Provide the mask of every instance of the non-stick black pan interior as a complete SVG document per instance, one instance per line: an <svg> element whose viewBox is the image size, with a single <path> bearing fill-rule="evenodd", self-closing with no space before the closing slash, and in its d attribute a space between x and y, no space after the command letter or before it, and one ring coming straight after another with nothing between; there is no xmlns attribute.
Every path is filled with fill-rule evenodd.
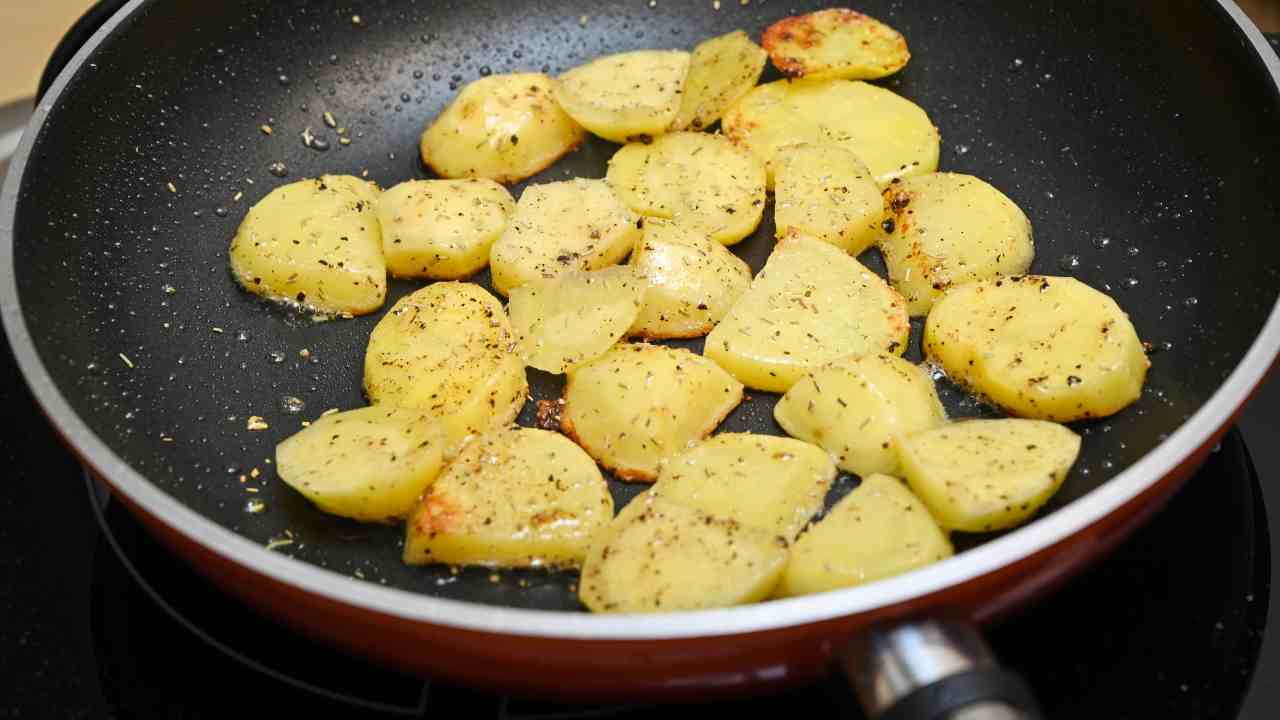
<svg viewBox="0 0 1280 720"><path fill-rule="evenodd" d="M122 23L61 93L26 166L15 222L15 262L23 314L43 361L77 412L123 459L188 506L260 543L336 571L427 594L516 606L575 609L570 573L461 571L401 565L398 528L360 525L324 516L277 480L271 462L275 444L325 409L359 407L363 344L379 316L318 324L241 293L225 268L228 242L248 207L278 184L323 173L365 174L385 186L425 175L415 148L422 126L466 83L488 73L539 70L554 74L600 54L640 48L690 48L701 39L741 27L756 36L773 20L822 3L657 0L428 3L242 0L210 3L153 2ZM1280 104L1254 50L1216 2L906 3L866 0L858 8L899 27L912 45L912 63L884 84L925 107L942 132L942 168L983 176L1018 202L1034 222L1038 273L1074 275L1114 295L1151 345L1153 366L1141 401L1114 418L1078 426L1086 434L1082 458L1049 510L1080 498L1156 446L1211 395L1247 349L1276 300L1280 195L1270 177L1280 161ZM594 138L533 181L601 176L615 146ZM777 433L770 394L753 393L723 428ZM737 249L758 269L772 245L769 220ZM988 412L943 382L948 411L959 418ZM537 375L531 400L555 397L561 385L554 377ZM321 117L327 111L352 132L353 144L343 147ZM327 153L305 148L299 136L306 128L331 142ZM416 284L395 281L387 307ZM251 414L268 420L265 432L245 429ZM613 483L620 501L641 488ZM303 400L301 412L288 410L286 396ZM908 357L919 359L919 325ZM882 271L874 250L862 260ZM842 477L836 495L857 483Z"/></svg>

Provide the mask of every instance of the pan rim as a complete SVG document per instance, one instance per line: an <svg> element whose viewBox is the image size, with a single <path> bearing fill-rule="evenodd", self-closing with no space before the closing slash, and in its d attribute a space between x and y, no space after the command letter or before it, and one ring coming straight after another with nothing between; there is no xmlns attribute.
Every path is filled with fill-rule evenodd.
<svg viewBox="0 0 1280 720"><path fill-rule="evenodd" d="M370 583L273 552L186 507L129 466L76 415L39 358L20 306L14 258L14 227L20 186L36 137L75 73L123 22L151 0L131 0L76 53L35 109L0 192L0 314L17 363L40 407L69 446L118 493L188 541L271 580L337 603L411 622L484 633L583 641L668 640L735 635L790 628L857 615L913 601L991 574L1065 540L1104 519L1166 477L1224 426L1264 377L1280 349L1280 302L1274 307L1262 329L1240 362L1204 405L1163 442L1115 477L1077 500L1006 535L926 568L863 586L813 595L729 608L648 615L610 615L521 609L437 598ZM1263 36L1233 0L1215 0L1253 45L1280 94L1280 61Z"/></svg>

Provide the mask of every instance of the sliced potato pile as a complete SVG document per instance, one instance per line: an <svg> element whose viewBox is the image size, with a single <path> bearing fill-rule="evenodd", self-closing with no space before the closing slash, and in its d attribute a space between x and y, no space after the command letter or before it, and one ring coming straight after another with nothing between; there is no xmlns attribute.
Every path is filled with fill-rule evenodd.
<svg viewBox="0 0 1280 720"><path fill-rule="evenodd" d="M903 299L878 276L839 249L822 241L792 236L780 241L760 273L728 314L708 336L703 353L751 388L784 393L807 373L842 357L880 353L901 354L905 349L910 328Z"/></svg>
<svg viewBox="0 0 1280 720"><path fill-rule="evenodd" d="M934 305L925 325L924 350L954 380L1014 415L1063 422L1112 415L1139 398L1149 362L1133 325L1112 298L1070 277L1022 276L970 283L954 288Z"/></svg>
<svg viewBox="0 0 1280 720"><path fill-rule="evenodd" d="M260 296L334 314L367 314L383 306L387 289L386 270L381 249L381 231L374 207L379 191L376 185L353 177L328 175L295 182L274 189L252 207L231 242L229 254L232 273L245 289Z"/></svg>
<svg viewBox="0 0 1280 720"><path fill-rule="evenodd" d="M835 144L800 144L780 149L775 161L775 222L777 238L800 233L824 241L857 256L878 240L884 213L884 203L880 189L865 164L847 149Z"/></svg>
<svg viewBox="0 0 1280 720"><path fill-rule="evenodd" d="M830 8L808 14L782 19L766 29L762 41L775 67L785 74L793 77L834 78L861 80L882 78L896 72L906 65L910 57L905 38L893 28L867 15L845 8Z"/></svg>
<svg viewBox="0 0 1280 720"><path fill-rule="evenodd" d="M580 144L584 137L583 128L560 108L553 96L553 81L544 74L520 73L488 76L469 83L458 96L425 130L421 139L420 150L423 162L440 176L448 178L479 177L510 184L534 175Z"/></svg>
<svg viewBox="0 0 1280 720"><path fill-rule="evenodd" d="M514 335L501 304L483 288L471 283L439 282L416 291L397 302L372 331L364 362L364 390L371 402L424 410L443 425L447 440L446 457L453 457L469 437L512 423L525 402L528 388L523 364L514 351Z"/></svg>
<svg viewBox="0 0 1280 720"><path fill-rule="evenodd" d="M957 173L933 173L903 179L883 191L890 214L879 245L888 266L890 282L906 297L911 316L925 316L933 304L949 287L967 282L1023 273L1029 269L1035 253L1030 222L1018 206L1001 192L979 178Z"/></svg>
<svg viewBox="0 0 1280 720"><path fill-rule="evenodd" d="M763 600L772 592L786 564L788 553L785 540L767 531L721 518L645 493L632 501L594 543L584 563L578 596L585 606L595 612L659 612L730 606Z"/></svg>
<svg viewBox="0 0 1280 720"><path fill-rule="evenodd" d="M757 82L767 59L765 51L753 42L745 32L739 30L699 43L692 53L679 111L673 124L675 130L690 128L696 130L707 128L720 119L724 112L752 88Z"/></svg>
<svg viewBox="0 0 1280 720"><path fill-rule="evenodd" d="M632 210L645 216L671 219L708 235L715 241L728 245L738 242L754 231L760 222L765 204L765 171L759 160L721 135L692 132L681 132L663 136L647 143L632 143L620 149L609 162L607 181L618 195Z"/></svg>
<svg viewBox="0 0 1280 720"><path fill-rule="evenodd" d="M686 450L691 444L706 437L742 399L743 386L712 361L683 349L639 343L618 345L603 356L569 372L564 395L565 404L562 411L562 429L599 462L625 479L651 480L657 477L661 462Z"/></svg>
<svg viewBox="0 0 1280 720"><path fill-rule="evenodd" d="M576 179L567 181L530 186L524 190L506 229L491 248L490 261L494 288L506 296L512 289L537 278L550 278L574 270L597 270L617 263L625 258L641 235L641 220L624 205L605 181L594 179Z"/></svg>
<svg viewBox="0 0 1280 720"><path fill-rule="evenodd" d="M487 266L491 246L507 225L508 218L515 208L515 201L507 190L492 180L484 179L459 180L415 180L404 182L385 191L378 200L377 210L382 230L383 252L388 270L393 276L435 279L463 279Z"/></svg>
<svg viewBox="0 0 1280 720"><path fill-rule="evenodd" d="M598 357L610 349L628 330L637 318L645 291L645 283L628 267L624 266L589 272L574 271L551 279L536 279L512 290L508 309L518 344L517 351L528 366L552 373L560 373Z"/></svg>
<svg viewBox="0 0 1280 720"><path fill-rule="evenodd" d="M555 98L570 116L589 131L606 139L621 143L657 136L667 131L673 124L679 111L690 59L689 52L647 50L622 53L602 57L562 74L556 81Z"/></svg>
<svg viewBox="0 0 1280 720"><path fill-rule="evenodd" d="M613 519L613 503L605 482L594 462L581 449L559 434L531 428L509 428L491 432L470 443L431 486L407 524L404 559L409 564L449 563L505 567L580 566L595 535Z"/></svg>
<svg viewBox="0 0 1280 720"><path fill-rule="evenodd" d="M835 456L841 469L865 477L875 473L898 474L898 458L891 439L897 434L933 428L946 423L946 416L931 379L925 370L897 356L878 354L843 359L815 370L791 387L775 406L774 417L789 435L820 446Z"/></svg>
<svg viewBox="0 0 1280 720"><path fill-rule="evenodd" d="M725 247L698 231L673 222L650 219L645 222L643 238L637 245L630 262L635 271L646 283L642 308L630 330L631 334L653 339L694 337L705 335L727 312L751 283L750 267Z"/></svg>
<svg viewBox="0 0 1280 720"><path fill-rule="evenodd" d="M276 450L276 466L281 479L326 512L358 520L385 522L408 515L425 489L434 481L441 470L446 441L441 427L430 414L420 410L375 406L342 412L322 417L300 432L280 443Z"/></svg>
<svg viewBox="0 0 1280 720"><path fill-rule="evenodd" d="M906 572L949 557L954 553L951 543L922 502L897 478L875 473L864 479L860 485L843 498L793 545L788 563L776 591L777 596L797 596L857 585Z"/></svg>
<svg viewBox="0 0 1280 720"><path fill-rule="evenodd" d="M790 542L822 508L825 497L836 475L836 469L829 456L818 447L790 438L744 433L724 433L711 438L669 461L663 468L651 492L654 497L691 507L711 515L765 530Z"/></svg>
<svg viewBox="0 0 1280 720"><path fill-rule="evenodd" d="M891 91L864 82L844 80L784 80L757 86L729 110L722 119L722 129L734 142L744 145L766 163L770 188L774 185L774 164L781 148L801 143L833 143L849 150L866 164L878 184L884 186L896 178L932 172L937 169L940 139L938 131L920 107Z"/></svg>
<svg viewBox="0 0 1280 720"><path fill-rule="evenodd" d="M1079 453L1081 441L1070 429L1052 422L1020 419L970 420L898 437L896 445L907 480L941 525L949 529L978 532L1004 529L1025 521L1058 490Z"/></svg>

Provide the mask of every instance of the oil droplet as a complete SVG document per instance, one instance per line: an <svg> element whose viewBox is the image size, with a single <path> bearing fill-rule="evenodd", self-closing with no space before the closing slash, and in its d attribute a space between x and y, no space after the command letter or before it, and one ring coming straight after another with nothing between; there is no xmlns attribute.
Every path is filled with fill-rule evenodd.
<svg viewBox="0 0 1280 720"><path fill-rule="evenodd" d="M414 70L412 76L416 79L423 79L424 75L423 71L419 70Z"/></svg>
<svg viewBox="0 0 1280 720"><path fill-rule="evenodd" d="M282 399L281 403L282 407L286 412L295 414L302 412L305 408L305 401L295 396L290 396L286 395Z"/></svg>
<svg viewBox="0 0 1280 720"><path fill-rule="evenodd" d="M407 93L401 93L399 97L400 97L401 102L411 102L411 96Z"/></svg>
<svg viewBox="0 0 1280 720"><path fill-rule="evenodd" d="M1198 298L1195 296L1190 296L1183 300L1184 306L1191 307L1198 305Z"/></svg>
<svg viewBox="0 0 1280 720"><path fill-rule="evenodd" d="M1130 246L1126 249L1126 253L1131 257L1139 255L1141 251L1139 247L1135 246Z"/></svg>
<svg viewBox="0 0 1280 720"><path fill-rule="evenodd" d="M176 294L177 290L174 286L167 284L162 287L162 291L166 294L171 295Z"/></svg>
<svg viewBox="0 0 1280 720"><path fill-rule="evenodd" d="M1169 264L1167 260L1162 260L1157 261L1155 265L1157 269L1163 270L1168 268Z"/></svg>
<svg viewBox="0 0 1280 720"><path fill-rule="evenodd" d="M1058 266L1063 270L1073 270L1079 268L1080 264L1081 264L1079 256L1072 254L1068 254L1061 257L1058 261Z"/></svg>
<svg viewBox="0 0 1280 720"><path fill-rule="evenodd" d="M218 207L214 209L214 214L219 217L227 217L228 213L227 209L223 207Z"/></svg>
<svg viewBox="0 0 1280 720"><path fill-rule="evenodd" d="M263 512L267 507L264 501L252 497L251 499L247 500L244 506L244 510L246 513L255 514Z"/></svg>
<svg viewBox="0 0 1280 720"><path fill-rule="evenodd" d="M484 65L479 68L479 73L482 77L486 77L492 74L492 71L489 65Z"/></svg>
<svg viewBox="0 0 1280 720"><path fill-rule="evenodd" d="M1110 470L1114 468L1114 463L1110 460L1103 460L1100 467L1104 470Z"/></svg>
<svg viewBox="0 0 1280 720"><path fill-rule="evenodd" d="M1132 289L1138 287L1140 283L1138 279L1134 277L1126 277L1121 281L1121 286L1126 289Z"/></svg>
<svg viewBox="0 0 1280 720"><path fill-rule="evenodd" d="M280 85L284 86L288 86L290 84L290 80L287 75L281 74L277 78Z"/></svg>
<svg viewBox="0 0 1280 720"><path fill-rule="evenodd" d="M1015 58L1012 62L1009 67L1010 71L1015 71L1020 69L1024 66L1024 61L1020 58Z"/></svg>
<svg viewBox="0 0 1280 720"><path fill-rule="evenodd" d="M243 342L247 342L250 338L248 334L243 331L239 331L236 336L236 340Z"/></svg>
<svg viewBox="0 0 1280 720"><path fill-rule="evenodd" d="M267 355L270 362L274 364L278 364L284 362L285 358L284 352L276 351L272 351Z"/></svg>
<svg viewBox="0 0 1280 720"><path fill-rule="evenodd" d="M1104 249L1110 245L1111 239L1106 236L1100 236L1093 239L1092 243L1095 248Z"/></svg>
<svg viewBox="0 0 1280 720"><path fill-rule="evenodd" d="M274 176L282 178L288 176L288 170L283 162L278 161L270 164L268 167L268 171Z"/></svg>
<svg viewBox="0 0 1280 720"><path fill-rule="evenodd" d="M969 145L964 144L960 144L955 147L955 151L957 155L964 155L968 153L971 149Z"/></svg>

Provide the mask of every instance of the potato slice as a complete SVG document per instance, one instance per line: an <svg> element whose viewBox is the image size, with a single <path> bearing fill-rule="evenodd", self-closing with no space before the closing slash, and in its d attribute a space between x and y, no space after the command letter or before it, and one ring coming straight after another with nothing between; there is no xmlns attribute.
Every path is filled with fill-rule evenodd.
<svg viewBox="0 0 1280 720"><path fill-rule="evenodd" d="M584 564L579 587L579 600L593 612L659 612L723 607L754 602L769 597L785 566L788 553L785 540L767 531L712 515L646 494L633 499L609 527L596 538Z"/></svg>
<svg viewBox="0 0 1280 720"><path fill-rule="evenodd" d="M603 179L574 179L566 181L530 186L525 189L505 230L491 248L490 261L494 289L506 296L510 290L534 279L555 277L572 270L595 270L619 263L626 257L642 234L640 218L627 208Z"/></svg>
<svg viewBox="0 0 1280 720"><path fill-rule="evenodd" d="M639 313L646 286L630 267L624 266L589 272L573 272L550 279L536 279L512 290L508 310L518 343L517 351L527 365L551 373L562 373L604 354L627 332Z"/></svg>
<svg viewBox="0 0 1280 720"><path fill-rule="evenodd" d="M524 405L528 389L523 363L514 352L514 335L501 304L483 288L471 283L439 282L423 288L399 300L371 332L364 365L364 390L371 402L421 409L443 425L448 443L444 454L452 459L470 437L511 423Z"/></svg>
<svg viewBox="0 0 1280 720"><path fill-rule="evenodd" d="M376 206L382 230L383 252L389 272L396 277L439 279L463 279L483 269L488 263L491 246L507 225L508 218L515 208L515 201L507 190L492 180L484 179L459 180L412 180L397 185L383 192Z"/></svg>
<svg viewBox="0 0 1280 720"><path fill-rule="evenodd" d="M429 489L407 524L403 558L409 564L449 563L506 567L580 566L592 540L613 518L613 503L604 479L592 459L572 442L557 433L531 428L506 428L481 436L468 445Z"/></svg>
<svg viewBox="0 0 1280 720"><path fill-rule="evenodd" d="M446 443L442 427L430 414L419 410L374 406L323 416L301 431L280 443L276 449L276 467L281 479L326 512L358 520L385 522L409 515L422 493L436 478L443 466L443 452Z"/></svg>
<svg viewBox="0 0 1280 720"><path fill-rule="evenodd" d="M718 326L707 337L704 353L749 387L774 392L785 392L807 373L842 357L879 353L902 354L907 344L909 324L903 299L876 274L834 246L811 238L789 237L779 242L760 273Z"/></svg>
<svg viewBox="0 0 1280 720"><path fill-rule="evenodd" d="M562 110L554 98L554 81L545 75L536 73L490 75L468 83L440 115L435 118L422 135L420 149L423 162L440 176L447 178L480 177L511 184L536 174L579 145L585 137L584 129Z"/></svg>
<svg viewBox="0 0 1280 720"><path fill-rule="evenodd" d="M891 443L893 435L936 427L946 423L946 415L931 378L925 370L897 356L880 354L843 359L815 370L791 387L774 408L774 417L789 435L820 446L835 455L840 469L865 477L874 473L895 474L899 472L898 457Z"/></svg>
<svg viewBox="0 0 1280 720"><path fill-rule="evenodd" d="M690 59L689 53L681 51L644 50L604 56L562 74L557 80L555 97L567 113L590 132L611 141L622 143L659 136L671 127L679 111Z"/></svg>
<svg viewBox="0 0 1280 720"><path fill-rule="evenodd" d="M775 179L775 222L777 238L797 233L810 236L838 247L857 256L877 241L884 213L884 202L879 188L866 166L856 155L837 144L806 144L783 147L776 158Z"/></svg>
<svg viewBox="0 0 1280 720"><path fill-rule="evenodd" d="M600 358L568 372L561 423L563 431L578 442L595 459L623 479L648 481L656 478L662 461L681 453L705 437L741 402L743 387L712 361L683 349L639 343L618 345Z"/></svg>
<svg viewBox="0 0 1280 720"><path fill-rule="evenodd" d="M734 244L754 232L762 217L765 201L765 171L759 160L721 135L693 132L677 132L658 138L649 143L632 143L618 150L608 163L607 181L627 206L645 216L671 219L705 234L725 245Z"/></svg>
<svg viewBox="0 0 1280 720"><path fill-rule="evenodd" d="M728 108L755 86L765 65L767 56L764 50L753 42L745 32L736 30L730 33L704 41L696 46L691 56L679 111L673 124L675 130L689 129L700 130L713 125Z"/></svg>
<svg viewBox="0 0 1280 720"><path fill-rule="evenodd" d="M387 290L386 269L382 254L380 226L372 205L380 191L371 183L351 177L326 175L319 178L303 180L278 187L252 206L232 241L229 252L231 272L243 287L254 294L325 313L358 315L370 313L382 306Z"/></svg>
<svg viewBox="0 0 1280 720"><path fill-rule="evenodd" d="M858 585L910 571L950 557L954 551L948 538L931 516L925 505L897 478L874 473L842 499L793 545L791 555L775 594L782 597L805 595Z"/></svg>
<svg viewBox="0 0 1280 720"><path fill-rule="evenodd" d="M791 542L821 509L836 474L836 467L826 452L816 446L790 438L744 433L723 433L709 439L669 461L663 468L651 492L653 496L697 509L710 515L765 530Z"/></svg>
<svg viewBox="0 0 1280 720"><path fill-rule="evenodd" d="M1052 422L1009 418L994 420L969 420L898 437L895 443L907 481L943 527L960 531L983 532L1008 528L1023 522L1038 510L1060 487L1077 456L1081 445L1080 437L1064 426Z"/></svg>
<svg viewBox="0 0 1280 720"><path fill-rule="evenodd" d="M684 338L704 335L720 321L751 283L751 271L749 266L725 247L698 231L670 221L648 219L645 223L643 239L638 243L630 261L635 271L647 284L641 310L629 333L647 338Z"/></svg>
<svg viewBox="0 0 1280 720"><path fill-rule="evenodd" d="M906 297L911 316L924 316L949 287L967 282L1023 273L1029 269L1035 253L1030 222L1020 208L1000 191L978 178L958 173L933 173L903 179L883 191L890 218L883 224L880 248L888 267L890 283Z"/></svg>
<svg viewBox="0 0 1280 720"><path fill-rule="evenodd" d="M783 19L768 27L763 35L762 42L774 65L783 73L791 77L832 78L867 80L881 78L895 73L906 65L910 57L905 38L898 32L879 20L846 8L829 8L815 12Z"/></svg>
<svg viewBox="0 0 1280 720"><path fill-rule="evenodd" d="M1110 297L1071 277L1021 276L970 283L956 287L935 304L926 322L923 344L926 355L940 364L950 378L1016 416L1063 422L1112 415L1139 398L1150 363L1130 319Z"/></svg>
<svg viewBox="0 0 1280 720"><path fill-rule="evenodd" d="M838 80L784 80L757 86L730 109L722 119L723 132L735 142L744 145L766 163L770 189L774 186L774 163L781 147L803 143L832 143L848 149L866 164L878 184L883 187L896 178L932 172L937 169L940 139L938 131L922 108L889 90L860 81Z"/></svg>

